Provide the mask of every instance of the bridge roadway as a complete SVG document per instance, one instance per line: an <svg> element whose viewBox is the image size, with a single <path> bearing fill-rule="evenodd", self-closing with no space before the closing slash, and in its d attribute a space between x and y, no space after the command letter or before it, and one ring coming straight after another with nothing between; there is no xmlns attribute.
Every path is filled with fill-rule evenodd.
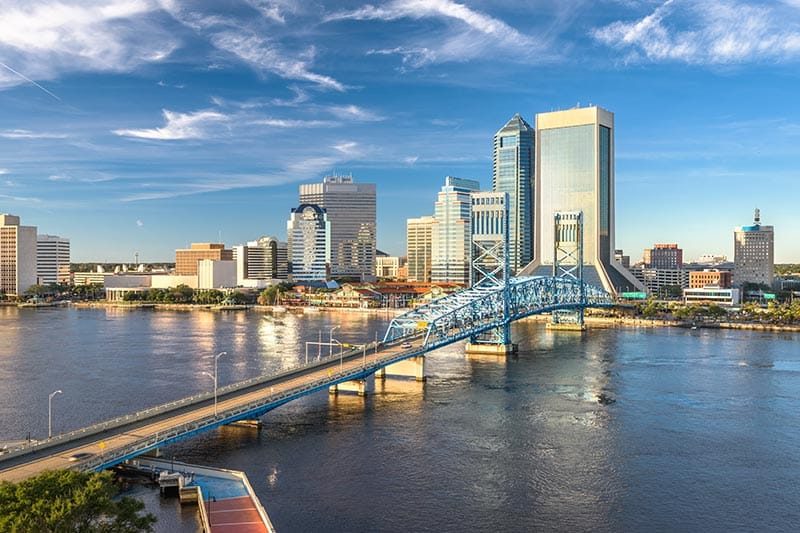
<svg viewBox="0 0 800 533"><path fill-rule="evenodd" d="M189 401L171 409L154 408L155 414L138 417L128 423L107 422L92 427L113 426L83 434L91 426L60 443L56 438L0 456L0 481L19 481L47 470L66 468L76 468L84 470L107 468L142 453L200 432L238 420L255 417L297 398L322 390L339 383L368 376L386 365L425 353L418 340L411 349L403 349L399 341L385 344L379 343L377 352L374 344L369 345L372 350L355 349L344 353L340 360L339 354L276 375L259 378L252 385L247 382L227 387L227 392L219 392L217 409L218 416L214 415L213 395L207 394L195 401ZM72 455L88 452L92 457L79 462L69 461Z"/></svg>

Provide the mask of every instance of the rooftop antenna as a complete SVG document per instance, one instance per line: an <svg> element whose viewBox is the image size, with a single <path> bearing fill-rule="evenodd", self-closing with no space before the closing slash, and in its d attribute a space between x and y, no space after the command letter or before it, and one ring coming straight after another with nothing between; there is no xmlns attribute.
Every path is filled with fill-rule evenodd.
<svg viewBox="0 0 800 533"><path fill-rule="evenodd" d="M219 238L218 242L221 243L222 243L221 229L219 230L218 231L218 240Z"/></svg>
<svg viewBox="0 0 800 533"><path fill-rule="evenodd" d="M137 252L136 251L134 255L135 257L135 264L138 265L139 263L139 253Z"/></svg>
<svg viewBox="0 0 800 533"><path fill-rule="evenodd" d="M760 210L759 208L755 208L754 217L754 224L756 225L760 225Z"/></svg>

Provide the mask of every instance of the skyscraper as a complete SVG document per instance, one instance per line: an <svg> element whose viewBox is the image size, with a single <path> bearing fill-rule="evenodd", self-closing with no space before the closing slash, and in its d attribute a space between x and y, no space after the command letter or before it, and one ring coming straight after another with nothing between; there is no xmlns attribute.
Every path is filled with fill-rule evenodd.
<svg viewBox="0 0 800 533"><path fill-rule="evenodd" d="M603 287L612 294L629 289L643 290L642 285L614 257L614 114L598 107L589 107L538 114L536 124L536 154L535 215L534 233L535 249L534 259L522 272L526 274L551 275L554 255L554 215L560 212L583 212L583 273L585 281Z"/></svg>
<svg viewBox="0 0 800 533"><path fill-rule="evenodd" d="M375 267L376 231L376 184L355 183L352 176L326 176L321 183L300 185L300 203L317 205L325 210L330 226L330 260L331 276L373 276Z"/></svg>
<svg viewBox="0 0 800 533"><path fill-rule="evenodd" d="M29 288L37 283L37 228L33 226L20 226L20 217L7 214L0 214L0 291L8 295L21 295Z"/></svg>
<svg viewBox="0 0 800 533"><path fill-rule="evenodd" d="M427 282L431 282L432 256L432 233L434 226L435 218L431 216L425 216L418 218L413 218L407 219L407 255L408 281Z"/></svg>
<svg viewBox="0 0 800 533"><path fill-rule="evenodd" d="M739 287L746 283L750 283L762 285L771 286L774 279L774 226L761 226L760 211L756 208L752 225L736 227L734 231L734 265L733 282L734 286Z"/></svg>
<svg viewBox="0 0 800 533"><path fill-rule="evenodd" d="M316 281L328 279L331 254L331 224L324 209L314 204L302 204L296 208L293 208L287 225L289 269L289 276L292 281Z"/></svg>
<svg viewBox="0 0 800 533"><path fill-rule="evenodd" d="M471 193L479 190L480 186L476 180L463 179L447 176L435 204L435 219L432 231L432 266L431 281L459 283L465 285L469 285L470 275L471 231Z"/></svg>
<svg viewBox="0 0 800 533"><path fill-rule="evenodd" d="M37 238L37 273L38 283L43 285L59 283L70 283L70 241L68 239L53 235L39 234Z"/></svg>
<svg viewBox="0 0 800 533"><path fill-rule="evenodd" d="M534 145L535 130L516 113L494 136L493 179L492 183L493 191L509 193L509 224L510 246L509 255L512 272L517 272L533 259L533 229Z"/></svg>
<svg viewBox="0 0 800 533"><path fill-rule="evenodd" d="M286 279L288 272L288 246L286 242L281 242L275 237L263 236L254 241L250 241L245 245L240 245L233 247L233 254L236 265L237 284L242 285L248 284L245 280L263 280Z"/></svg>

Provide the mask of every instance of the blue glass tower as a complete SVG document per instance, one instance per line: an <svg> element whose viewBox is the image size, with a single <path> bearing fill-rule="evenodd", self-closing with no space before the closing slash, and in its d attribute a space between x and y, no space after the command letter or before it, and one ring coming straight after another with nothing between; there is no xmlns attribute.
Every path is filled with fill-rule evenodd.
<svg viewBox="0 0 800 533"><path fill-rule="evenodd" d="M533 203L534 177L534 130L519 114L515 114L494 136L493 178L492 187L494 192L506 192L509 198L509 231L510 239L509 258L512 272L516 273L533 259L534 244L533 239L533 222L534 218Z"/></svg>

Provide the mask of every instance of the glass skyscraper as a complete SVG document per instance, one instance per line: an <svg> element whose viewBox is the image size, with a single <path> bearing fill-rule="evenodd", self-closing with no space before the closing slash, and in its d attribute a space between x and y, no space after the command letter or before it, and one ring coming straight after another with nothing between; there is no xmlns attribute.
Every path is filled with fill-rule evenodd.
<svg viewBox="0 0 800 533"><path fill-rule="evenodd" d="M478 181L448 176L435 204L435 219L432 230L432 265L431 282L450 282L468 285L470 280L471 226L471 193L480 189Z"/></svg>
<svg viewBox="0 0 800 533"><path fill-rule="evenodd" d="M317 205L311 204L301 204L298 208L293 208L287 225L288 247L288 267L290 280L297 282L327 280L328 272L331 255L331 226L325 210Z"/></svg>
<svg viewBox="0 0 800 533"><path fill-rule="evenodd" d="M516 272L529 263L533 258L534 245L533 240L533 223L534 219L533 202L534 176L534 130L519 114L515 114L494 136L493 168L493 191L507 193L509 197L509 225L510 245L509 256L512 272Z"/></svg>
<svg viewBox="0 0 800 533"><path fill-rule="evenodd" d="M614 258L614 114L599 107L589 107L539 114L536 118L536 157L537 177L535 189L535 205L536 221L534 225L535 252L533 262L524 269L525 274L551 275L554 256L554 215L558 212L583 212L583 256L585 281L603 287L613 294L632 289L643 290L641 283Z"/></svg>
<svg viewBox="0 0 800 533"><path fill-rule="evenodd" d="M322 183L299 185L300 204L314 204L324 209L330 224L330 267L332 276L353 277L373 276L375 270L376 236L376 184L356 183L351 176L326 176Z"/></svg>

